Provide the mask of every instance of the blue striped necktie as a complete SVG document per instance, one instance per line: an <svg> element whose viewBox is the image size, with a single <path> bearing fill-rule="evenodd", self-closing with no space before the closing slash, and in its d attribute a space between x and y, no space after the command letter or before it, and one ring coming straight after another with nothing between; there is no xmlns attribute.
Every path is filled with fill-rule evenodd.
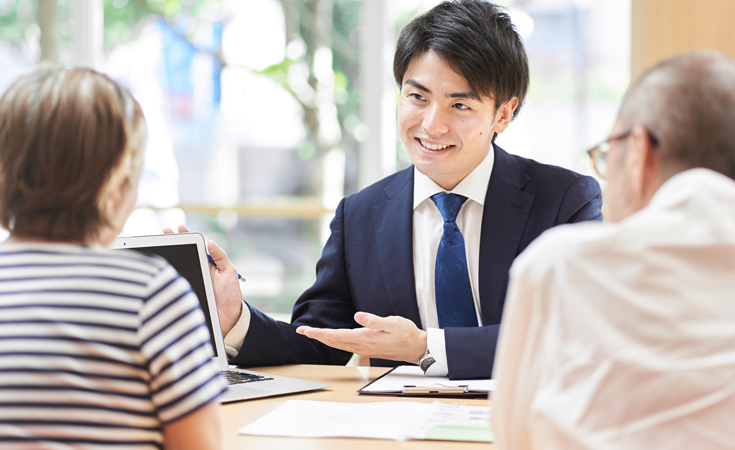
<svg viewBox="0 0 735 450"><path fill-rule="evenodd" d="M453 327L478 327L477 317L469 278L464 239L455 221L460 210L467 198L456 194L440 193L431 197L438 208L444 220L443 231L436 258L435 275L435 293L438 318L440 328Z"/></svg>

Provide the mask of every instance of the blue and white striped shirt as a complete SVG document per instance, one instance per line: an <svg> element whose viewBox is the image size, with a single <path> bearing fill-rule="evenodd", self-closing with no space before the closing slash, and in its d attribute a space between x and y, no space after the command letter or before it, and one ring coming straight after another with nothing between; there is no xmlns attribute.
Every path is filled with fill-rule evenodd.
<svg viewBox="0 0 735 450"><path fill-rule="evenodd" d="M212 401L227 387L212 359L210 337L197 298L186 281L163 259L125 251L57 244L0 244L0 448L94 448L137 449L162 447L162 426L185 416Z"/></svg>

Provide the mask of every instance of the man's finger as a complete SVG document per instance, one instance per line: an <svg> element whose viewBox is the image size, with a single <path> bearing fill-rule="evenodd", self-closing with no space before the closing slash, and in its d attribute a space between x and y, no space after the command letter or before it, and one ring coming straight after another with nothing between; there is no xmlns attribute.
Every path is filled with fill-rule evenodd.
<svg viewBox="0 0 735 450"><path fill-rule="evenodd" d="M327 333L333 330L325 330L316 328L306 327L299 327L296 331L301 334L307 337L321 342L331 347L346 350L345 343L330 338L331 333Z"/></svg>
<svg viewBox="0 0 735 450"><path fill-rule="evenodd" d="M338 341L343 340L338 337L337 332L338 330L315 328L306 326L302 326L297 328L297 333L302 334L308 337L319 340Z"/></svg>
<svg viewBox="0 0 735 450"><path fill-rule="evenodd" d="M354 317L355 321L359 324L367 328L374 330L386 331L390 324L386 319L370 313L362 312L357 312Z"/></svg>
<svg viewBox="0 0 735 450"><path fill-rule="evenodd" d="M229 260L225 251L220 248L212 239L207 243L207 247L210 255L220 271L227 271L231 269L234 270L233 266Z"/></svg>
<svg viewBox="0 0 735 450"><path fill-rule="evenodd" d="M183 225L179 225L177 228L179 233L188 233L190 232L188 228L187 227ZM162 230L164 234L174 234L175 232L170 227L166 227Z"/></svg>
<svg viewBox="0 0 735 450"><path fill-rule="evenodd" d="M367 335L372 331L365 329L337 329L315 328L307 326L299 326L296 331L298 333L317 340L327 343L343 345L360 344L371 338Z"/></svg>

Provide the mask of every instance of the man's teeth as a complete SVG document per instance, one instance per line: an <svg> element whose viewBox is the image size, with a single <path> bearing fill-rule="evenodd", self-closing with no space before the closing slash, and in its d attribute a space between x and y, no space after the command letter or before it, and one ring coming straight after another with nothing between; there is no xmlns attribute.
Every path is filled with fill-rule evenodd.
<svg viewBox="0 0 735 450"><path fill-rule="evenodd" d="M420 140L421 144L425 147L432 150L441 150L446 148L450 146L451 145L434 145L426 141L422 140Z"/></svg>

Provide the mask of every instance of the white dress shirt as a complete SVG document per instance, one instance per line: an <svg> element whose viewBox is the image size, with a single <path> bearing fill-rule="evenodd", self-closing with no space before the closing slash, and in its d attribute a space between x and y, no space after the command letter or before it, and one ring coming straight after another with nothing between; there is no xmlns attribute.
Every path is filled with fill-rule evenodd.
<svg viewBox="0 0 735 450"><path fill-rule="evenodd" d="M431 375L446 375L448 364L443 330L439 329L435 297L434 279L436 256L443 231L443 217L430 197L436 193L447 192L464 196L469 199L463 204L456 220L457 225L464 238L471 287L479 326L482 322L479 298L479 255L481 231L484 203L494 162L494 153L491 148L482 162L451 191L444 190L425 175L414 168L413 234L414 268L417 299L422 328L427 331L427 348L436 361L427 373ZM243 311L240 319L235 326L225 337L225 345L228 355L235 356L239 351L249 328L250 312L247 306L243 305Z"/></svg>
<svg viewBox="0 0 735 450"><path fill-rule="evenodd" d="M545 232L513 264L494 372L498 384L493 396L492 423L498 449L735 449L735 255L735 181L707 169L691 169L671 178L656 192L649 206L618 223L585 223L558 227Z"/></svg>
<svg viewBox="0 0 735 450"><path fill-rule="evenodd" d="M471 288L479 327L482 326L479 292L479 258L482 220L485 199L494 162L494 152L491 150L482 162L451 191L446 191L425 175L414 168L413 236L414 270L417 299L422 328L427 331L427 347L435 361L427 375L447 375L448 368L444 332L439 326L435 295L435 275L436 257L443 232L443 217L430 196L444 192L461 195L468 199L463 205L456 219L456 223L464 239Z"/></svg>

